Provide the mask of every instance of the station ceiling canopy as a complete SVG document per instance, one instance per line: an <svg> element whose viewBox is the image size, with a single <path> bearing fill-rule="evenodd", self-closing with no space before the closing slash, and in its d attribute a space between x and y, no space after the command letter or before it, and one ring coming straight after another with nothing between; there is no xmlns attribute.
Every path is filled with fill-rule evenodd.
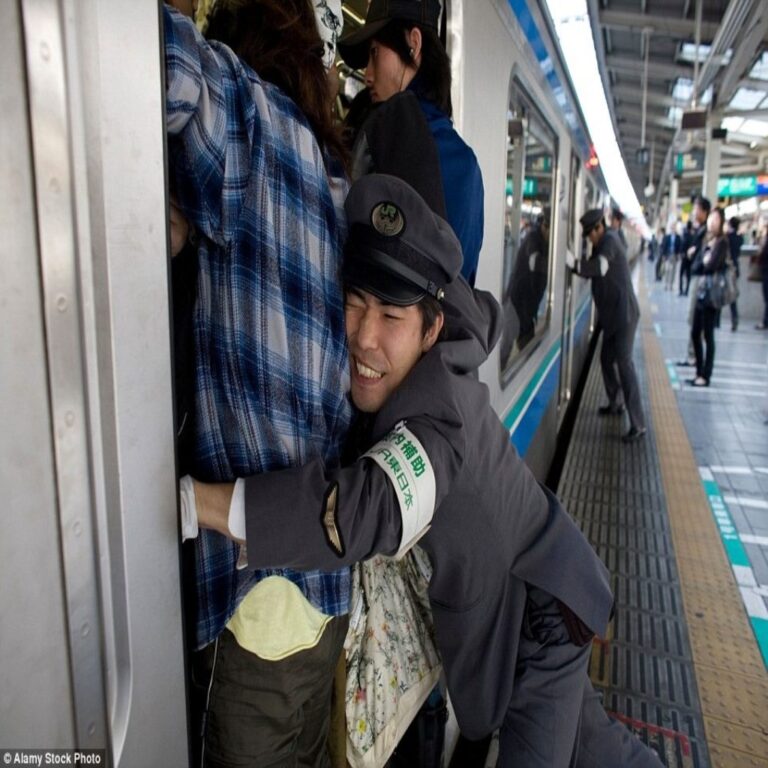
<svg viewBox="0 0 768 768"><path fill-rule="evenodd" d="M727 130L721 153L721 176L768 174L768 1L759 0L587 0L595 38L597 58L618 140L637 199L650 205L652 215L674 172L680 177L680 196L701 191L705 141L713 129ZM690 123L706 123L701 129L688 128Z"/></svg>

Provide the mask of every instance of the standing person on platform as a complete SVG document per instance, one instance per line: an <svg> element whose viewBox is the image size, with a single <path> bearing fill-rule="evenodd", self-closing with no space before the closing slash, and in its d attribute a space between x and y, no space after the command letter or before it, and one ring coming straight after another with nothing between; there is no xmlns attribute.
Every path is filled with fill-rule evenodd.
<svg viewBox="0 0 768 768"><path fill-rule="evenodd" d="M361 413L354 435L355 455L347 467L333 472L318 459L304 467L237 480L245 494L235 502L232 486L193 485L199 523L231 536L233 528L244 527L249 564L329 567L381 554L404 554L417 540L434 567L429 592L436 637L459 726L470 738L479 739L500 728L500 766L520 768L542 766L660 768L658 756L605 712L587 674L593 633L604 633L613 605L606 568L553 494L541 487L516 452L475 373L498 338L501 310L490 294L470 289L457 275L463 256L452 230L412 189L396 178L371 174L354 183L346 204L350 228L343 269L346 293L346 322L352 369L352 398ZM301 542L289 532L301 530Z"/></svg>
<svg viewBox="0 0 768 768"><path fill-rule="evenodd" d="M768 228L764 234L762 245L758 258L760 268L764 306L762 321L754 327L758 330L768 330Z"/></svg>
<svg viewBox="0 0 768 768"><path fill-rule="evenodd" d="M690 295L687 315L689 330L692 326L697 302L697 295L700 276L692 276L692 265L704 247L707 233L707 221L711 208L711 204L708 198L699 196L695 198L692 215L693 220L690 243L683 255L683 262L680 267L687 266L687 280L685 295ZM696 365L695 354L691 334L689 333L687 353L686 359L679 361L676 365L692 367ZM686 265L686 255L689 260Z"/></svg>
<svg viewBox="0 0 768 768"><path fill-rule="evenodd" d="M621 414L626 404L631 429L621 438L625 442L635 442L645 435L646 429L637 376L632 357L633 342L640 314L639 307L632 285L626 253L616 233L607 229L602 209L588 210L580 219L584 235L592 244L591 258L575 260L568 251L567 264L580 276L591 280L593 297L603 331L601 354L601 368L608 401L607 405L600 407L599 413L604 416Z"/></svg>
<svg viewBox="0 0 768 768"><path fill-rule="evenodd" d="M691 270L693 276L697 276L697 284L691 332L691 339L694 350L696 365L696 377L688 380L693 387L705 387L709 385L714 363L715 349L714 333L718 315L720 310L709 305L699 288L706 276L711 276L725 269L729 258L728 241L724 233L724 214L721 208L715 208L710 213L707 220L707 235L703 245L697 254ZM702 345L702 336L706 345L706 357Z"/></svg>
<svg viewBox="0 0 768 768"><path fill-rule="evenodd" d="M197 235L198 272L194 302L194 432L190 463L195 475L217 483L318 458L335 465L351 419L342 293L338 273L346 228L343 205L347 184L343 168L343 144L331 116L326 65L334 60L328 45L341 30L341 3L323 0L314 9L310 0L220 0L208 26L208 43L190 20L165 6L164 23L170 170L179 205ZM239 546L214 531L203 531L194 543L196 613L188 617L192 642L193 752L203 749L205 766L328 766L326 747L333 679L348 624L350 573L344 564L327 572L282 570L254 571L238 569Z"/></svg>
<svg viewBox="0 0 768 768"><path fill-rule="evenodd" d="M679 296L688 295L690 280L690 269L692 262L692 258L688 255L691 247L694 245L694 225L692 219L689 218L684 228L679 278Z"/></svg>
<svg viewBox="0 0 768 768"><path fill-rule="evenodd" d="M415 95L437 146L447 218L461 243L464 256L461 273L472 286L475 281L484 228L484 191L481 171L474 153L461 138L452 124L451 85L450 61L438 35L438 23L441 9L439 0L371 0L364 25L339 41L339 51L344 61L352 68L365 70L365 81L374 104L384 102L407 89Z"/></svg>
<svg viewBox="0 0 768 768"><path fill-rule="evenodd" d="M682 249L682 238L678 233L675 225L672 225L668 234L666 234L662 243L662 255L664 259L664 268L665 290L673 290L677 265Z"/></svg>
<svg viewBox="0 0 768 768"><path fill-rule="evenodd" d="M741 249L744 241L743 235L739 234L739 228L741 223L739 217L733 216L728 223L728 231L727 236L730 254L734 267L737 281L740 275L740 268L739 261ZM732 322L730 331L735 332L738 327L739 319L737 302L738 296L730 305L731 318Z"/></svg>

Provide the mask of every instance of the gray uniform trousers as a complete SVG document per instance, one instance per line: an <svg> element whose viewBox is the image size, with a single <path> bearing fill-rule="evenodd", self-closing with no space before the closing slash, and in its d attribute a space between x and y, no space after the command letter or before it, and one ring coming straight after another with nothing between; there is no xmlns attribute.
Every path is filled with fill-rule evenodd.
<svg viewBox="0 0 768 768"><path fill-rule="evenodd" d="M631 426L640 429L645 427L645 423L637 375L632 356L634 338L639 317L618 330L609 333L603 328L603 339L600 359L603 381L610 405L619 405L619 390L623 395L623 400L628 412Z"/></svg>
<svg viewBox="0 0 768 768"><path fill-rule="evenodd" d="M515 691L500 732L499 767L508 768L659 768L662 764L655 752L640 741L622 724L610 719L603 708L599 695L592 686L587 673L592 643L579 646L572 643L556 600L544 591L529 586L527 619L519 647Z"/></svg>

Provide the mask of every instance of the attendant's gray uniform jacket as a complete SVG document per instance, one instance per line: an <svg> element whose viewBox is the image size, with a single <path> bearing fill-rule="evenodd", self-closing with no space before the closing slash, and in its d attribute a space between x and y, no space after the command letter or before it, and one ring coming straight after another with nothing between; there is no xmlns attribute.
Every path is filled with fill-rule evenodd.
<svg viewBox="0 0 768 768"><path fill-rule="evenodd" d="M469 738L480 738L501 725L509 703L517 694L515 687L518 644L526 608L526 583L539 587L562 601L596 634L604 635L613 605L606 568L555 497L542 489L513 448L508 433L490 406L488 390L474 375L498 337L501 310L493 298L459 280L450 287L446 301L446 340L439 341L419 362L373 420L369 446L378 441L403 419L427 451L436 475L436 510L429 529L418 543L429 555L434 570L429 589L437 640L460 729ZM401 513L391 481L373 460L364 457L344 469L329 472L319 460L298 468L256 476L246 481L246 524L249 567L337 568L381 553L394 554L400 545ZM327 500L338 485L335 518L343 550L340 554L330 543L324 521Z"/></svg>
<svg viewBox="0 0 768 768"><path fill-rule="evenodd" d="M607 229L603 236L594 247L589 259L580 261L578 272L579 276L591 279L591 287L600 322L607 336L629 327L633 328L639 318L639 306L632 286L630 272L625 249L615 231ZM607 259L608 267L607 271L603 276L600 266L601 257Z"/></svg>

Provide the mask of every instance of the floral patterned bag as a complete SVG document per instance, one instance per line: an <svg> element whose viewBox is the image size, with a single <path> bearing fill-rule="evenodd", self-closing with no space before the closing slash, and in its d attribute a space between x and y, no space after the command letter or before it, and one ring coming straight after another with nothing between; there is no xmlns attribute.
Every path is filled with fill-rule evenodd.
<svg viewBox="0 0 768 768"><path fill-rule="evenodd" d="M425 552L414 546L401 560L379 556L358 564L353 568L351 621L345 644L347 660L346 703L347 759L352 768L377 768L385 764L440 676L441 664L434 640L432 619L427 592L432 567Z"/></svg>

